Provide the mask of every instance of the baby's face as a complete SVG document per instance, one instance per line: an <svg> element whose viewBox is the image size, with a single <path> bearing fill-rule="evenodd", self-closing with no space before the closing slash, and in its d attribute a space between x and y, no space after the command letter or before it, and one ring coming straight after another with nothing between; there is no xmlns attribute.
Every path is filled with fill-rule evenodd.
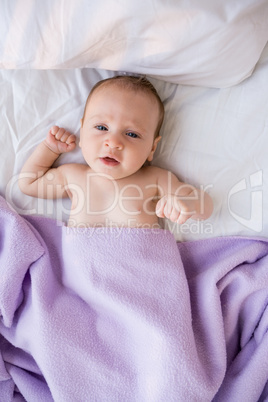
<svg viewBox="0 0 268 402"><path fill-rule="evenodd" d="M156 100L148 94L139 91L135 92L131 90L123 89L113 84L97 88L89 101L85 115L84 121L80 131L80 144L84 158L93 171L99 173L107 174L117 179L129 176L139 170L147 159L151 160L157 144L160 138L154 139L155 132L159 118L159 108Z"/></svg>

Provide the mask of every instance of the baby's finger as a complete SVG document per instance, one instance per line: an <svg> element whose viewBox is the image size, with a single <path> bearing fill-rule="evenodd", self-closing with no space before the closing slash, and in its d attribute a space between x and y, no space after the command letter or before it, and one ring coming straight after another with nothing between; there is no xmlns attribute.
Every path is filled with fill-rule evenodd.
<svg viewBox="0 0 268 402"><path fill-rule="evenodd" d="M59 129L59 127L55 125L50 128L50 133L54 136L55 136Z"/></svg>
<svg viewBox="0 0 268 402"><path fill-rule="evenodd" d="M71 142L69 145L66 141L66 145L67 147L66 152L69 152L75 149L76 145L76 143L75 142Z"/></svg>
<svg viewBox="0 0 268 402"><path fill-rule="evenodd" d="M170 215L169 219L173 222L177 222L180 215L180 210L176 208L173 207L173 208Z"/></svg>
<svg viewBox="0 0 268 402"><path fill-rule="evenodd" d="M179 216L177 220L177 223L182 224L183 224L192 216L188 213L184 213L183 211L181 211Z"/></svg>
<svg viewBox="0 0 268 402"><path fill-rule="evenodd" d="M72 135L69 135L68 139L66 141L67 144L69 145L73 143L76 143L76 136L74 134L70 134Z"/></svg>
<svg viewBox="0 0 268 402"><path fill-rule="evenodd" d="M76 141L76 136L67 131L65 131L62 135L60 139L60 141L69 145L70 144Z"/></svg>
<svg viewBox="0 0 268 402"><path fill-rule="evenodd" d="M70 135L70 133L66 132L64 132L61 137L60 140L62 142L66 142L67 144L67 140Z"/></svg>
<svg viewBox="0 0 268 402"><path fill-rule="evenodd" d="M166 202L165 198L163 197L157 202L156 207L156 215L161 218L164 218L165 214L164 216L164 209Z"/></svg>
<svg viewBox="0 0 268 402"><path fill-rule="evenodd" d="M55 135L55 138L60 141L65 142L61 140L62 139L66 132L64 128L59 128L59 129Z"/></svg>
<svg viewBox="0 0 268 402"><path fill-rule="evenodd" d="M169 218L170 215L172 211L173 206L172 203L172 199L171 201L170 197L167 197L166 203L165 205L164 212L166 217Z"/></svg>

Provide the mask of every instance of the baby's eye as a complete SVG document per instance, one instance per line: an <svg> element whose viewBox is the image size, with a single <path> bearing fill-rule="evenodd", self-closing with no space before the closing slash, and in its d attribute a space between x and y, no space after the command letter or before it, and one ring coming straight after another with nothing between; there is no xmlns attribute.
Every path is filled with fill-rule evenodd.
<svg viewBox="0 0 268 402"><path fill-rule="evenodd" d="M108 130L107 127L106 127L102 125L98 125L97 124L96 129L102 131L107 131Z"/></svg>
<svg viewBox="0 0 268 402"><path fill-rule="evenodd" d="M132 132L127 132L126 135L132 138L138 138L138 135Z"/></svg>

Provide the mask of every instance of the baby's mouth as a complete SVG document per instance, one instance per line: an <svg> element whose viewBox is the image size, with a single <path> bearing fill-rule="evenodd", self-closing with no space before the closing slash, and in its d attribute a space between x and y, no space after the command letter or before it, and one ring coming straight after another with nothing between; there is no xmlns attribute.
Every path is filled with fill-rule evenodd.
<svg viewBox="0 0 268 402"><path fill-rule="evenodd" d="M106 156L107 157L101 157L100 159L105 165L110 166L115 166L119 164L120 162L114 158Z"/></svg>

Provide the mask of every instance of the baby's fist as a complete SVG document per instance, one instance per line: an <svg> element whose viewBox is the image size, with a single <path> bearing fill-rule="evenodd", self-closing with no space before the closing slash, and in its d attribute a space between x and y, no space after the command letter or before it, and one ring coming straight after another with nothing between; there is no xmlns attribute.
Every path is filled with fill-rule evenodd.
<svg viewBox="0 0 268 402"><path fill-rule="evenodd" d="M172 195L166 195L161 198L158 202L156 206L156 216L163 218L167 218L173 222L181 224L185 223L185 222L196 212L192 210L192 206L186 202L181 200L180 197Z"/></svg>
<svg viewBox="0 0 268 402"><path fill-rule="evenodd" d="M76 136L67 131L63 128L61 128L57 126L52 126L48 133L45 141L47 146L54 152L58 154L69 152L73 150L76 146Z"/></svg>

